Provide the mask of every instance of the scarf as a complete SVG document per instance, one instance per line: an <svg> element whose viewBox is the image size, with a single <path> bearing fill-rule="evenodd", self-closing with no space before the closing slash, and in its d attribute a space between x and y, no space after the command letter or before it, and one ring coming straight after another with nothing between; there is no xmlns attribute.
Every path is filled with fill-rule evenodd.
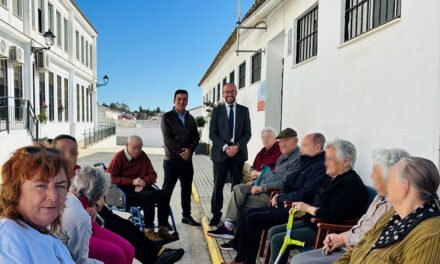
<svg viewBox="0 0 440 264"><path fill-rule="evenodd" d="M395 214L386 225L381 234L379 238L373 246L371 250L388 247L404 239L418 224L427 219L433 217L440 216L440 211L435 199L434 199L427 202L402 219L400 217L398 214Z"/></svg>

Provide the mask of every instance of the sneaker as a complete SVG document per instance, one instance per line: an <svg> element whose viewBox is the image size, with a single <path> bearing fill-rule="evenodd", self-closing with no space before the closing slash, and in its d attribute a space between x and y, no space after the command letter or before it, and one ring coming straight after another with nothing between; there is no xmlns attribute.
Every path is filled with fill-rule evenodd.
<svg viewBox="0 0 440 264"><path fill-rule="evenodd" d="M223 223L220 227L215 230L209 231L207 233L208 236L216 238L219 238L231 240L234 239L234 234L233 230L228 230L224 224Z"/></svg>
<svg viewBox="0 0 440 264"><path fill-rule="evenodd" d="M148 230L144 232L145 236L150 240L154 242L161 242L164 240L158 235L160 234L153 232L155 231L149 230Z"/></svg>
<svg viewBox="0 0 440 264"><path fill-rule="evenodd" d="M157 258L156 264L167 264L174 263L178 261L182 258L184 254L184 250L182 248L178 249L171 249L167 248L163 250Z"/></svg>
<svg viewBox="0 0 440 264"><path fill-rule="evenodd" d="M233 251L235 250L232 245L232 241L225 243L220 245L220 247L222 250L229 251Z"/></svg>
<svg viewBox="0 0 440 264"><path fill-rule="evenodd" d="M159 228L158 235L160 238L166 241L173 241L178 240L178 236L175 233L171 234L168 232L167 228Z"/></svg>

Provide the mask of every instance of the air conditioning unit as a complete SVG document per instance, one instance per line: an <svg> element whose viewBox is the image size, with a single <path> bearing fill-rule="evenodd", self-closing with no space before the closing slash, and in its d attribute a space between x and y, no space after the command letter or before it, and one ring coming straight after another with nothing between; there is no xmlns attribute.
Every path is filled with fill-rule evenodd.
<svg viewBox="0 0 440 264"><path fill-rule="evenodd" d="M10 49L9 54L9 58L10 62L14 65L19 65L24 64L24 51L22 48L15 46L11 46Z"/></svg>
<svg viewBox="0 0 440 264"><path fill-rule="evenodd" d="M37 71L42 72L44 72L48 70L49 69L50 59L49 54L45 51L44 50L36 53L35 57L36 63L36 67Z"/></svg>
<svg viewBox="0 0 440 264"><path fill-rule="evenodd" d="M0 39L0 59L7 59L9 56L9 45L8 43L5 39L1 38Z"/></svg>

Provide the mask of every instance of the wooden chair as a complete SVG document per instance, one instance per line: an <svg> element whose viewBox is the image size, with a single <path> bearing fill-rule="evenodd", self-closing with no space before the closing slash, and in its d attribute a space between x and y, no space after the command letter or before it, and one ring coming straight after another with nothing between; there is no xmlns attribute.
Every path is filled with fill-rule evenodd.
<svg viewBox="0 0 440 264"><path fill-rule="evenodd" d="M321 219L315 217L311 218L311 222L317 225L318 228L316 240L313 248L306 248L300 251L307 251L313 249L318 249L323 247L323 242L325 238L328 234L335 233L340 233L345 232L351 229L358 222L359 218L350 220L346 220L341 223L343 224L334 224L328 223ZM371 186L366 186L368 194L368 207L371 203L373 201L377 194L375 190ZM268 264L269 262L271 252L270 251L270 242L265 255L265 264ZM287 208L291 208L292 202L286 202L285 204Z"/></svg>
<svg viewBox="0 0 440 264"><path fill-rule="evenodd" d="M265 252L266 242L268 234L268 230L266 229L264 229L261 236L259 251L259 257L263 257L265 256ZM267 190L267 192L271 194L270 196L269 207L271 207L271 202L270 202L274 196L280 193L280 191L272 190ZM270 243L269 242L269 247L270 247ZM270 251L270 249L269 248L269 253Z"/></svg>

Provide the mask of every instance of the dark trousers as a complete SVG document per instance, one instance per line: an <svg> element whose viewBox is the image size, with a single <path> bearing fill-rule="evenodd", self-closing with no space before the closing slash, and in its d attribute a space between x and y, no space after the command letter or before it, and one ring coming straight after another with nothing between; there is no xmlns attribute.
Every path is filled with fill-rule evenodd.
<svg viewBox="0 0 440 264"><path fill-rule="evenodd" d="M157 259L157 255L161 247L157 245L146 237L137 227L128 220L122 218L112 213L107 207L103 207L99 214L104 220L104 224L105 228L119 235L125 239L130 242L135 249L135 258L143 263L155 263Z"/></svg>
<svg viewBox="0 0 440 264"><path fill-rule="evenodd" d="M237 251L236 260L240 262L246 260L247 264L255 263L261 239L261 235L263 230L280 224L287 223L289 215L289 209L285 208L262 207L260 208L247 208L243 213L236 231L234 239L232 242L233 246Z"/></svg>
<svg viewBox="0 0 440 264"><path fill-rule="evenodd" d="M163 166L164 168L164 182L162 187L162 191L167 195L168 203L171 199L172 194L175 186L178 180L180 180L181 188L181 204L184 218L191 215L191 202L192 184L194 171L193 170L193 165L192 160L186 161L180 159L178 160L164 160Z"/></svg>
<svg viewBox="0 0 440 264"><path fill-rule="evenodd" d="M144 220L145 228L149 229L154 228L154 224L155 208L157 204L158 210L158 223L160 227L166 227L168 224L169 207L166 196L163 191L154 188L150 186L145 188L139 192L135 192L135 186L119 186L125 193L127 197L127 206L139 206L143 209L144 213Z"/></svg>
<svg viewBox="0 0 440 264"><path fill-rule="evenodd" d="M243 175L243 170L244 162L236 159L236 156L231 158L227 158L225 161L221 162L214 161L213 163L214 183L213 192L211 200L211 213L215 216L220 216L223 205L223 191L226 180L229 172L231 179L231 192L233 187L241 182Z"/></svg>

